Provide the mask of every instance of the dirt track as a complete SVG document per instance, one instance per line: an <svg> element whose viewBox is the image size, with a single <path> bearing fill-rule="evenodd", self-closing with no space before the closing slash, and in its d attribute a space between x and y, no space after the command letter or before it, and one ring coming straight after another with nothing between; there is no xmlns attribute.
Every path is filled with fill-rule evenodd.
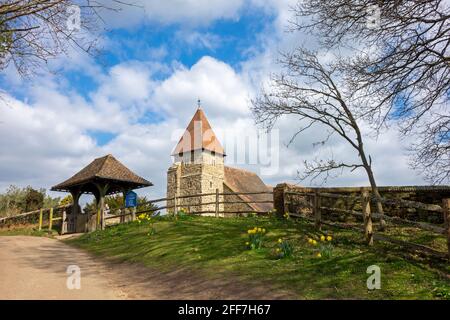
<svg viewBox="0 0 450 320"><path fill-rule="evenodd" d="M96 258L79 249L71 247L58 240L41 237L13 236L2 236L0 240L0 299L272 299L289 298L289 294L278 291L272 290L266 286L257 286L240 283L234 279L209 279L179 270L168 273L164 273L141 266L124 263L115 263ZM81 270L81 289L68 290L66 283L68 275L66 271L69 265L78 265Z"/></svg>

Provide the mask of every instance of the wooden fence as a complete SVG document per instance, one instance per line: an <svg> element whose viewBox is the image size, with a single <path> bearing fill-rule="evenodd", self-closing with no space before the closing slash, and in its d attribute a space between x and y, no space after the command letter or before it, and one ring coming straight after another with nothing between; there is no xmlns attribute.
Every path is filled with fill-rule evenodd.
<svg viewBox="0 0 450 320"><path fill-rule="evenodd" d="M213 215L216 217L228 215L242 215L251 213L260 214L266 214L270 211L246 210L220 210L220 204L242 204L269 203L273 205L273 191L261 192L224 192L220 193L218 189L213 193L208 193L178 196L170 198L162 198L151 200L138 204L137 208L126 208L124 207L116 209L116 214L109 215L105 217L105 220L115 219L120 218L120 222L125 222L131 219L125 219L128 217L134 220L138 214L147 213L153 214L162 210L172 210L176 213L185 208L188 214L201 215ZM227 196L248 196L251 195L271 195L270 200L221 200L222 197ZM182 204L180 200L187 199L191 199L196 198L200 200L198 203L188 203ZM214 210L195 210L195 208L202 207L204 206L213 206ZM214 196L214 201L204 202L202 201L204 197L211 197ZM155 205L155 207L151 209L143 209L141 208L149 205ZM169 202L173 202L173 205L168 205ZM159 203L163 204L158 206Z"/></svg>
<svg viewBox="0 0 450 320"><path fill-rule="evenodd" d="M191 214L220 216L233 215L245 215L250 213L265 214L269 211L247 210L221 210L221 205L232 204L242 204L269 203L274 205L277 212L281 215L287 212L292 216L302 218L313 222L318 230L324 225L355 229L364 233L364 237L368 244L372 245L374 240L387 241L440 256L450 257L450 198L444 198L440 205L408 200L381 198L381 202L385 205L394 205L402 207L424 210L442 215L444 220L441 225L418 221L414 221L386 214L382 217L377 213L372 213L370 204L376 200L370 193L370 188L351 188L353 194L359 189L358 196L339 193L340 188L299 188L304 191L291 190L283 184L277 186L273 192L219 192L179 196L171 198L160 198L137 204L137 208L116 208L114 214L109 214L102 218L102 224L107 220L114 220L119 223L135 220L137 215L144 213L155 215L166 209L176 213L182 208ZM390 224L411 226L444 236L447 240L448 252L442 252L427 246L396 239L380 232L375 232L373 225L382 218ZM65 214L61 214L69 205L52 208L42 209L17 215L12 217L0 218L0 225L16 224L38 222L40 231L44 225L44 220L48 220L47 227L51 231L54 222L64 219ZM355 217L361 219L363 223L361 227L332 221L330 214L335 214ZM326 206L324 199L333 199L344 200L358 204L360 211L347 208L339 208L335 206ZM271 195L270 200L246 200L238 196L250 196L252 195ZM288 210L294 200L289 196L295 196L295 203L300 210ZM182 204L182 199L191 199L196 198L200 200L194 203L190 202ZM209 205L213 209L203 210L195 210ZM237 196L235 200L230 200L225 196ZM207 201L203 201L204 197L209 197ZM147 205L154 205L149 209Z"/></svg>
<svg viewBox="0 0 450 320"><path fill-rule="evenodd" d="M386 214L372 213L370 204L376 202L378 198L371 196L368 188L360 188L360 196L358 197L327 192L326 188L320 188L301 192L283 189L280 194L280 190L275 190L274 197L276 198L275 205L275 209L280 212L286 212L291 216L305 219L314 223L317 229L321 230L322 225L327 225L358 230L363 232L366 241L368 245L372 245L374 240L388 241L397 244L429 253L437 256L450 258L450 198L446 198L442 199L442 205L430 204L415 201L381 198L382 205L394 205L409 208L419 209L442 214L444 223L439 225L423 222L404 219ZM424 230L446 237L448 252L442 252L421 244L414 243L396 239L381 233L376 233L373 227L374 221L379 221L382 219L390 224L412 226ZM346 209L323 205L324 199L333 199L348 200L353 202L358 201L361 211ZM337 214L335 213L362 219L363 223L362 227L332 221L330 214ZM289 212L289 207L294 201L298 209L294 212ZM296 196L295 200L291 200L289 196ZM337 190L330 188L331 192Z"/></svg>
<svg viewBox="0 0 450 320"><path fill-rule="evenodd" d="M38 230L41 231L45 227L50 231L53 227L55 222L62 221L63 217L63 211L72 205L69 205L58 206L49 208L43 208L36 210L19 214L12 216L0 218L0 227L14 225L21 225L38 224Z"/></svg>

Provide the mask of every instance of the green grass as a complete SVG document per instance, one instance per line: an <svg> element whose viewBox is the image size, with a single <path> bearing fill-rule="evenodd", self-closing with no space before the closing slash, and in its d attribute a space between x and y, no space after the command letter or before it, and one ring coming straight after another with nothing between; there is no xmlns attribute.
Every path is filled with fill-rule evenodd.
<svg viewBox="0 0 450 320"><path fill-rule="evenodd" d="M406 255L404 250L387 243L378 242L372 247L366 246L360 234L353 231L324 227L322 232L333 235L333 252L330 258L317 258L316 253L317 247L307 243L308 236L318 238L321 234L316 232L311 224L302 221L282 220L258 217L254 218L233 218L219 219L207 217L188 217L178 221L167 218L160 218L154 225L157 234L149 235L149 224L133 222L112 227L85 235L77 239L66 240L68 243L81 247L101 256L108 256L125 261L142 263L150 267L166 271L182 268L198 271L206 277L219 276L238 276L250 282L270 283L274 286L291 291L294 298L311 299L450 299L450 281L442 275L450 274L449 263L425 261L410 255ZM267 232L262 250L249 250L245 244L248 239L246 231L255 226L265 228ZM369 291L366 286L366 268L374 263L381 268L381 289ZM276 259L274 253L279 237L287 240L295 247L291 257L284 259Z"/></svg>
<svg viewBox="0 0 450 320"><path fill-rule="evenodd" d="M58 234L58 231L56 226L53 228L51 233L49 233L47 227L40 231L39 231L37 226L33 226L30 225L26 226L17 226L13 228L0 228L0 236L17 236L21 235L26 236L38 236L38 237L42 236L53 237L53 236Z"/></svg>

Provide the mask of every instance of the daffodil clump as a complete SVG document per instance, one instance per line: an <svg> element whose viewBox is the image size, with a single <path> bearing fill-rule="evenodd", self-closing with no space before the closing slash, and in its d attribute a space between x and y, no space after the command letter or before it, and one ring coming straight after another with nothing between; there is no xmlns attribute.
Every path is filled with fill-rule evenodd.
<svg viewBox="0 0 450 320"><path fill-rule="evenodd" d="M186 208L180 208L182 209L178 210L177 215L181 216L186 215L188 211L187 210Z"/></svg>
<svg viewBox="0 0 450 320"><path fill-rule="evenodd" d="M151 214L141 213L137 218L138 223L140 224L146 222L150 224L150 229L148 235L150 236L156 233L156 231L153 225L154 223Z"/></svg>
<svg viewBox="0 0 450 320"><path fill-rule="evenodd" d="M246 242L246 246L252 250L257 249L261 249L264 237L264 236L266 232L265 228L255 227L252 229L247 230L247 233L249 237L249 241Z"/></svg>
<svg viewBox="0 0 450 320"><path fill-rule="evenodd" d="M151 215L144 213L140 214L137 218L137 222L140 223L147 221L150 221L151 219Z"/></svg>
<svg viewBox="0 0 450 320"><path fill-rule="evenodd" d="M174 212L173 217L176 222L180 219L182 220L188 216L188 210L185 208L180 208L178 211Z"/></svg>
<svg viewBox="0 0 450 320"><path fill-rule="evenodd" d="M285 212L283 216L287 221L290 217L289 213L287 212Z"/></svg>
<svg viewBox="0 0 450 320"><path fill-rule="evenodd" d="M268 212L268 216L269 218L273 218L277 216L277 210L274 208L272 209Z"/></svg>
<svg viewBox="0 0 450 320"><path fill-rule="evenodd" d="M314 252L317 258L321 258L323 257L328 258L332 256L333 251L332 236L328 235L321 235L317 238L318 240L312 238L308 238L307 241L311 246L315 247Z"/></svg>
<svg viewBox="0 0 450 320"><path fill-rule="evenodd" d="M279 238L277 242L277 248L275 249L277 257L280 259L289 257L292 255L293 251L293 246L287 241L281 238Z"/></svg>

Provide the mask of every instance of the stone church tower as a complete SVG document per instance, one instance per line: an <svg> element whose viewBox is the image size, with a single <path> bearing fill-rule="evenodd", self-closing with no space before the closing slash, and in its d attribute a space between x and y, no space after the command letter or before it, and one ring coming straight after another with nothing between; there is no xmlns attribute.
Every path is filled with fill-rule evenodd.
<svg viewBox="0 0 450 320"><path fill-rule="evenodd" d="M183 135L179 141L172 154L174 161L173 165L168 169L167 178L167 198L176 198L176 204L177 208L185 208L190 212L201 212L205 215L214 215L215 211L216 191L223 194L224 186L224 159L225 155L224 150L217 138L210 125L203 110L199 106ZM192 195L197 194L214 194L200 197L188 198L183 198L183 196ZM168 202L169 207L174 206L174 199ZM219 204L219 211L223 211L223 204ZM168 212L173 212L175 209L168 209ZM223 201L221 196L219 202Z"/></svg>

